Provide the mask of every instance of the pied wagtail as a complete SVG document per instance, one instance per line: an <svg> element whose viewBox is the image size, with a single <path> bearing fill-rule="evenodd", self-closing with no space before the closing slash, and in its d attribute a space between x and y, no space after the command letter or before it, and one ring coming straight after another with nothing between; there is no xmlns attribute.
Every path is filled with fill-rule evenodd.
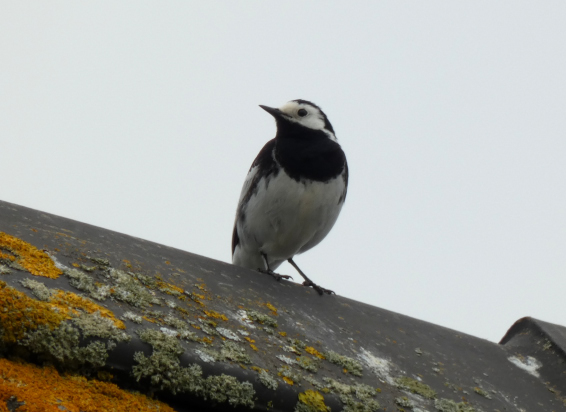
<svg viewBox="0 0 566 412"><path fill-rule="evenodd" d="M232 241L232 258L233 264L267 273L278 279L291 277L273 272L286 259L305 280L302 285L313 287L319 294L335 292L321 287L310 280L293 261L293 257L314 247L328 234L336 221L346 197L348 181L348 169L345 155L337 141L333 128L324 112L315 104L301 99L291 101L278 108L259 106L275 118L277 129L276 137L265 144L254 161L248 173L242 189L237 209Z"/></svg>

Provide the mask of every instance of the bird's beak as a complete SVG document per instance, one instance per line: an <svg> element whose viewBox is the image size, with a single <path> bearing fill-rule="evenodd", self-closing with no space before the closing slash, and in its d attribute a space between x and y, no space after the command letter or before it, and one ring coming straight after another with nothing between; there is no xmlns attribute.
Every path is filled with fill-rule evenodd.
<svg viewBox="0 0 566 412"><path fill-rule="evenodd" d="M274 108L262 105L259 105L260 107L276 118L280 118L284 115L283 114L278 108Z"/></svg>

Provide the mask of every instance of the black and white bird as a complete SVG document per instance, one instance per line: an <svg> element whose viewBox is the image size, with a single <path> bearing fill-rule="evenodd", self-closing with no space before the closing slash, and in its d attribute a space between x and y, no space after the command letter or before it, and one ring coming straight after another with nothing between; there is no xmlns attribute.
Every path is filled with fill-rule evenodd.
<svg viewBox="0 0 566 412"><path fill-rule="evenodd" d="M242 189L237 209L232 241L232 258L233 264L267 273L278 279L291 277L273 272L283 261L288 261L305 280L302 285L313 287L319 294L335 292L321 287L310 280L293 261L293 257L314 247L324 239L335 223L346 199L348 180L348 168L345 155L337 141L332 125L320 107L308 101L298 99L291 101L278 108L259 106L275 118L277 129L275 138L267 142L254 161L248 173Z"/></svg>

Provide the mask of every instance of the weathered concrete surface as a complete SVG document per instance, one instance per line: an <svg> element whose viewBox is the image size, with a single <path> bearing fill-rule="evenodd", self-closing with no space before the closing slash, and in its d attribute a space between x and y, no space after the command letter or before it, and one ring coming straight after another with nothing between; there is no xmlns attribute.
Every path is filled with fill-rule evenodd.
<svg viewBox="0 0 566 412"><path fill-rule="evenodd" d="M124 388L156 396L179 411L237 409L319 411L330 410L369 411L381 410L448 411L564 411L566 390L565 328L530 319L519 321L498 345L459 332L337 296L321 296L301 286L190 253L1 201L0 206L0 281L4 282L0 317L1 355L7 358L17 357L36 364L53 363L58 369L98 379L102 377Z"/></svg>

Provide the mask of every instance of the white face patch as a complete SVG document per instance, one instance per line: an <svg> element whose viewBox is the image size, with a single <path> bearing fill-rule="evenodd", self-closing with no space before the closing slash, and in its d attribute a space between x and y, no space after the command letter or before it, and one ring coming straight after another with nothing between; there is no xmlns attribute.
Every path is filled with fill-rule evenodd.
<svg viewBox="0 0 566 412"><path fill-rule="evenodd" d="M325 121L324 116L319 109L308 104L295 102L296 101L290 101L278 108L283 114L287 115L288 120L300 124L305 127L315 130L323 130L332 140L336 140L336 138L332 132L325 129Z"/></svg>

